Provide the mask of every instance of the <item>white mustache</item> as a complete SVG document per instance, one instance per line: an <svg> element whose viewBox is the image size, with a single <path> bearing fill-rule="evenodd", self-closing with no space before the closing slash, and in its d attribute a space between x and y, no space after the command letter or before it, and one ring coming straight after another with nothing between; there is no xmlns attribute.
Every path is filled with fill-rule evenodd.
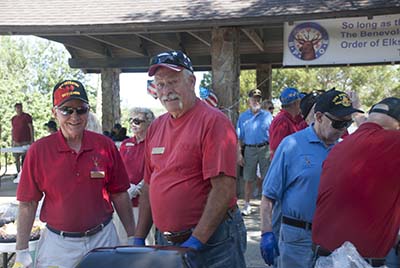
<svg viewBox="0 0 400 268"><path fill-rule="evenodd" d="M166 96L161 97L161 101L166 101L173 100L177 99L180 100L180 96L178 96L178 95L174 93L171 93Z"/></svg>

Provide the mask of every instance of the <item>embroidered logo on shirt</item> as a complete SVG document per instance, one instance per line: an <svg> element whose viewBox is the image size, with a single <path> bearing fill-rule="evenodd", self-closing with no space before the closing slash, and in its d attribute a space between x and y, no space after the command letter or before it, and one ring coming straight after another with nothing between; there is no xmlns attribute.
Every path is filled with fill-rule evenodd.
<svg viewBox="0 0 400 268"><path fill-rule="evenodd" d="M308 167L311 167L311 160L307 157L309 156L304 156L305 165Z"/></svg>
<svg viewBox="0 0 400 268"><path fill-rule="evenodd" d="M101 179L105 178L105 171L101 169L98 165L98 160L97 156L96 156L92 157L92 158L94 166L90 172L90 178L95 179Z"/></svg>

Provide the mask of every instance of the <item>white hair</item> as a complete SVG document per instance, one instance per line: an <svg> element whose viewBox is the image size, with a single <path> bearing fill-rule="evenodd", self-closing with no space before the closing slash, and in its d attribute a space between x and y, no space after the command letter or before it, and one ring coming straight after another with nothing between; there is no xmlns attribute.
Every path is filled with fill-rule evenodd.
<svg viewBox="0 0 400 268"><path fill-rule="evenodd" d="M154 114L149 108L141 107L133 107L130 111L129 113L131 117L135 114L139 114L140 113L145 115L145 118L148 123L151 123L155 118Z"/></svg>

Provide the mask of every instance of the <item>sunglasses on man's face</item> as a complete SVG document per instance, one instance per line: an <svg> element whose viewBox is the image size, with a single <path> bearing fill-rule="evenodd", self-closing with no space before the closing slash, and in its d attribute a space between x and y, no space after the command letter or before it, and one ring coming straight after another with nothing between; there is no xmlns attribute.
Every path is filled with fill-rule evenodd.
<svg viewBox="0 0 400 268"><path fill-rule="evenodd" d="M139 125L147 121L145 120L144 120L137 118L129 118L129 123L137 125Z"/></svg>
<svg viewBox="0 0 400 268"><path fill-rule="evenodd" d="M338 120L334 119L325 113L324 114L331 122L331 126L336 129L341 129L350 127L353 122L353 120L344 120L346 121Z"/></svg>
<svg viewBox="0 0 400 268"><path fill-rule="evenodd" d="M274 109L274 107L269 107L268 109L269 111L273 111Z"/></svg>
<svg viewBox="0 0 400 268"><path fill-rule="evenodd" d="M85 106L74 108L66 106L61 106L63 107L59 107L55 108L62 114L60 115L67 116L72 115L74 111L79 115L83 115L87 113L89 113L88 112L90 108L89 106Z"/></svg>

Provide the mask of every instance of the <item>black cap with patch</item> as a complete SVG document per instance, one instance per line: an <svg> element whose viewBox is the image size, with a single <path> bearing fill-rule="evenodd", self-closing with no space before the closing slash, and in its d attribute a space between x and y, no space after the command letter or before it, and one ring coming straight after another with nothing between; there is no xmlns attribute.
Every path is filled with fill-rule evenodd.
<svg viewBox="0 0 400 268"><path fill-rule="evenodd" d="M262 92L258 89L254 89L250 91L249 90L248 96L251 97L262 97Z"/></svg>
<svg viewBox="0 0 400 268"><path fill-rule="evenodd" d="M356 112L363 113L365 112L354 108L351 101L349 97L346 93L332 89L324 93L319 96L316 101L315 112L322 112L322 113L326 112L333 115L337 117L343 117L349 115Z"/></svg>

